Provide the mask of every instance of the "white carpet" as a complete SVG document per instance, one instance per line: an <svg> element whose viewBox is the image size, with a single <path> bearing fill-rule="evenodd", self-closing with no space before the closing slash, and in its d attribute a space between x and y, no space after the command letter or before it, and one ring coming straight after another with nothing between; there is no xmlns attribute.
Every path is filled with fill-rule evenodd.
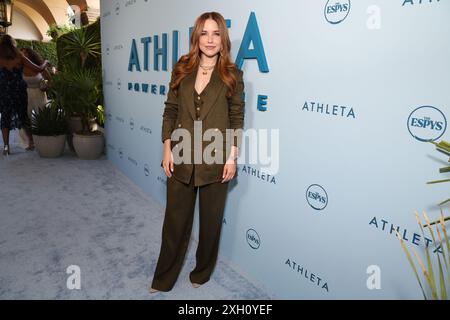
<svg viewBox="0 0 450 320"><path fill-rule="evenodd" d="M197 289L192 288L187 275L194 268L196 243L191 243L185 264L175 287L170 293L149 294L147 290L152 277L159 251L164 208L140 190L125 176L116 169L104 158L94 161L81 161L67 149L63 157L56 159L41 159L36 152L26 152L18 144L17 131L13 131L11 139L12 153L8 158L0 156L0 299L267 299L274 298L250 282L220 259L210 282ZM66 269L73 264L81 268L81 290L68 290L66 283L68 276Z"/></svg>

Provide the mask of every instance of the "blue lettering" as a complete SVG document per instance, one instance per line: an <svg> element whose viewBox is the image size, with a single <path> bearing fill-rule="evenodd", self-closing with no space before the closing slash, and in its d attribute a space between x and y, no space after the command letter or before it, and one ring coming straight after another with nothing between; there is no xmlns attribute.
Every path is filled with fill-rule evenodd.
<svg viewBox="0 0 450 320"><path fill-rule="evenodd" d="M376 217L372 217L374 218L369 222L369 225L374 224L377 229L378 227L377 221Z"/></svg>
<svg viewBox="0 0 450 320"><path fill-rule="evenodd" d="M172 63L173 67L177 62L178 60L178 33L179 35L178 31L173 31L172 36Z"/></svg>
<svg viewBox="0 0 450 320"><path fill-rule="evenodd" d="M261 36L257 22L256 16L253 11L250 15L249 19L236 60L236 64L241 70L245 59L255 59L257 60L260 72L266 73L269 72L269 68L267 62L263 44ZM253 49L249 49L252 42L253 44Z"/></svg>
<svg viewBox="0 0 450 320"><path fill-rule="evenodd" d="M267 109L266 104L267 106L267 101L265 101L269 98L265 95L258 95L257 110L262 112L267 111Z"/></svg>
<svg viewBox="0 0 450 320"><path fill-rule="evenodd" d="M151 42L151 37L143 37L145 38L141 38L141 43L143 43L144 47L144 69L145 71L149 71L149 45Z"/></svg>
<svg viewBox="0 0 450 320"><path fill-rule="evenodd" d="M130 56L129 63L128 71L133 71L133 66L135 66L136 70L137 71L141 72L141 71L138 54L136 46L136 42L135 39L133 39L132 44Z"/></svg>
<svg viewBox="0 0 450 320"><path fill-rule="evenodd" d="M413 235L412 243L416 245L420 245L417 243L415 242L418 241L419 241L421 236L419 234L415 233Z"/></svg>
<svg viewBox="0 0 450 320"><path fill-rule="evenodd" d="M162 39L162 46L160 49L159 44L159 36L155 35L154 38L154 69L155 71L159 71L159 61L158 56L162 55L162 70L167 71L167 34L163 32Z"/></svg>

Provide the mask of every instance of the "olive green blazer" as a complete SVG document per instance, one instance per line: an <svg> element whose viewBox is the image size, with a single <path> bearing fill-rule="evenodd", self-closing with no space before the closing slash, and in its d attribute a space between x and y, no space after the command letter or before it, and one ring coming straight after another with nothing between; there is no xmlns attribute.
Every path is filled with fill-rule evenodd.
<svg viewBox="0 0 450 320"><path fill-rule="evenodd" d="M244 129L244 111L245 110L243 72L236 68L237 87L234 93L229 99L226 95L228 88L221 79L216 65L211 76L210 81L202 94L203 103L197 119L194 100L194 92L197 70L187 75L182 81L176 92L169 87L168 94L163 115L162 134L162 141L172 139L172 152L176 153L179 143L183 142L183 146L190 145L190 148L183 147L179 155L189 151L190 163L174 164L173 177L182 182L188 184L194 171L194 185L199 186L222 181L223 168L231 145L240 146L242 137L241 132L232 139L225 138L226 129ZM198 122L195 127L198 128L201 122L202 134L209 129L223 133L224 141L220 148L214 148L212 153L223 160L219 163L207 164L203 160L194 162L194 151L203 153L211 141L202 141L200 150L194 143L194 121ZM175 130L180 128L189 131L191 140L186 144L180 139L172 135ZM174 79L172 74L171 84Z"/></svg>

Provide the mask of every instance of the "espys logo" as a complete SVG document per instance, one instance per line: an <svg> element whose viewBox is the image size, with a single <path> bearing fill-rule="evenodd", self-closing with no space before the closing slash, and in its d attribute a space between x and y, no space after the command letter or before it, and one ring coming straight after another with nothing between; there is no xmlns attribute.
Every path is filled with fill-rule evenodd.
<svg viewBox="0 0 450 320"><path fill-rule="evenodd" d="M109 111L107 114L107 118L109 122L110 121L112 120L112 115Z"/></svg>
<svg viewBox="0 0 450 320"><path fill-rule="evenodd" d="M106 49L106 55L110 55L110 46L111 45L107 44Z"/></svg>
<svg viewBox="0 0 450 320"><path fill-rule="evenodd" d="M260 238L257 232L253 229L249 229L246 233L246 236L247 242L252 249L258 249L260 246Z"/></svg>
<svg viewBox="0 0 450 320"><path fill-rule="evenodd" d="M115 7L115 11L116 15L119 15L120 13L120 4L121 3L117 2Z"/></svg>
<svg viewBox="0 0 450 320"><path fill-rule="evenodd" d="M118 152L119 154L119 158L122 159L123 157L123 152L122 148L119 148Z"/></svg>
<svg viewBox="0 0 450 320"><path fill-rule="evenodd" d="M134 119L132 118L130 118L130 124L129 122L130 126L130 130L134 130L135 122L134 124Z"/></svg>
<svg viewBox="0 0 450 320"><path fill-rule="evenodd" d="M350 0L343 0L339 1L333 0L328 0L325 6L324 14L327 21L331 24L338 24L345 20L347 17L350 11L351 5Z"/></svg>
<svg viewBox="0 0 450 320"><path fill-rule="evenodd" d="M145 176L149 176L150 175L150 171L149 166L150 165L146 164L144 166L144 172Z"/></svg>
<svg viewBox="0 0 450 320"><path fill-rule="evenodd" d="M117 81L117 89L120 90L121 90L121 85L122 85L120 77Z"/></svg>
<svg viewBox="0 0 450 320"><path fill-rule="evenodd" d="M414 138L422 142L433 141L437 140L445 133L447 126L447 121L445 116L438 108L431 106L422 106L415 109L408 117L407 126L410 133Z"/></svg>
<svg viewBox="0 0 450 320"><path fill-rule="evenodd" d="M328 203L328 196L325 190L322 186L316 184L312 184L314 185L309 186L306 192L306 198L308 203L313 209L318 210L324 210Z"/></svg>

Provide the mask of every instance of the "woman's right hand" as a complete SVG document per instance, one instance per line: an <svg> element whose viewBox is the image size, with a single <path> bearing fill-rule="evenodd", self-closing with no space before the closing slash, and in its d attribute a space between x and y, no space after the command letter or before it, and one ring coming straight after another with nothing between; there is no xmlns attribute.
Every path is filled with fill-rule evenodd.
<svg viewBox="0 0 450 320"><path fill-rule="evenodd" d="M165 173L167 177L171 178L174 170L174 166L173 155L171 148L171 141L170 139L166 139L164 143L163 160L163 168Z"/></svg>

